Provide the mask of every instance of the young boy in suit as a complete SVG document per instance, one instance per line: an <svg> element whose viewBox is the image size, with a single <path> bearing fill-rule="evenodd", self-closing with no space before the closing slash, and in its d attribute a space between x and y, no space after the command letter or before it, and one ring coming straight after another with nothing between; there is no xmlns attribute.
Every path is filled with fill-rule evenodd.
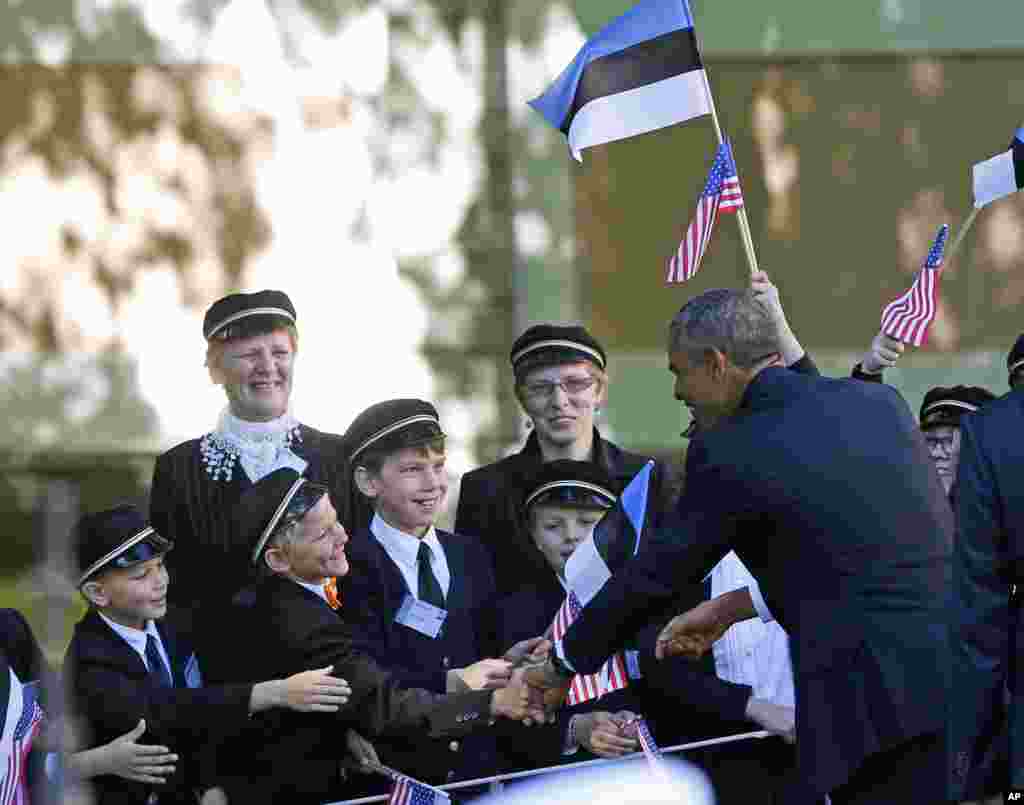
<svg viewBox="0 0 1024 805"><path fill-rule="evenodd" d="M542 705L522 684L521 673L498 690L472 690L446 695L437 691L409 686L376 662L348 619L348 601L342 609L333 582L350 572L345 549L349 537L339 522L326 487L306 479L290 468L281 468L262 479L241 496L235 510L238 533L250 537L251 559L266 577L236 598L238 633L249 650L236 652L236 674L275 675L281 667L331 665L351 683L351 701L335 716L274 713L256 719L263 733L249 743L245 767L238 769L228 799L248 802L320 803L346 796L339 765L350 727L372 736L421 736L456 742L477 728L487 728L499 716L515 720L544 717Z"/></svg>
<svg viewBox="0 0 1024 805"><path fill-rule="evenodd" d="M369 525L354 533L348 556L354 572L345 579L344 594L346 612L355 634L377 661L391 670L402 684L441 693L504 687L513 668L508 659L498 659L505 647L495 644L493 619L496 588L490 556L480 541L440 530L434 525L444 506L448 488L444 436L435 406L420 399L393 399L373 405L357 416L345 434L344 449L353 488L373 510ZM419 735L401 736L375 743L384 763L433 784L484 776L498 772L499 760L494 734L486 733L451 742Z"/></svg>
<svg viewBox="0 0 1024 805"><path fill-rule="evenodd" d="M181 760L163 784L146 784L109 775L94 779L99 805L127 803L195 803L197 794L211 790L216 775L210 757L202 757L216 730L242 728L253 713L276 707L310 711L335 711L347 700L348 684L329 675L330 668L260 683L201 688L201 675L188 641L163 622L169 580L163 558L174 544L160 536L134 507L123 506L81 518L72 538L80 574L76 583L91 607L76 627L64 663L73 708L91 730L91 745L102 745L133 728L141 718L146 720L147 736L173 750Z"/></svg>

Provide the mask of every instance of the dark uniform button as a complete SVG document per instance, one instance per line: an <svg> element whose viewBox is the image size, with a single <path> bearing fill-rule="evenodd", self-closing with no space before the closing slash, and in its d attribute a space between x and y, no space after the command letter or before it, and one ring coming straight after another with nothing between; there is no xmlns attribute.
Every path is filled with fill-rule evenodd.
<svg viewBox="0 0 1024 805"><path fill-rule="evenodd" d="M449 668L451 663L450 664L450 659L448 656L444 656L442 660L442 664L445 669Z"/></svg>

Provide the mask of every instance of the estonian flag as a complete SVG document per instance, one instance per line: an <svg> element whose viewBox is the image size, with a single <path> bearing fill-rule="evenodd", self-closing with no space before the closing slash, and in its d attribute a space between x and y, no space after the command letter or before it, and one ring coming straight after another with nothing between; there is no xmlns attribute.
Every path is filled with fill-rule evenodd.
<svg viewBox="0 0 1024 805"><path fill-rule="evenodd" d="M653 468L653 461L649 461L630 482L612 508L608 510L595 527L591 537L580 544L566 562L565 571L566 584L575 595L581 607L586 605L603 586L612 575L638 553L645 521L650 480Z"/></svg>
<svg viewBox="0 0 1024 805"><path fill-rule="evenodd" d="M571 152L577 160L582 161L581 151L585 148L645 133L710 113L709 91L695 36L692 17L687 0L642 0L632 9L614 20L586 42L572 62L545 93L529 104L567 136Z"/></svg>
<svg viewBox="0 0 1024 805"><path fill-rule="evenodd" d="M995 200L1024 188L1024 126L1016 132L1008 151L973 166L974 207L980 208Z"/></svg>
<svg viewBox="0 0 1024 805"><path fill-rule="evenodd" d="M654 461L649 461L630 482L614 505L597 524L591 536L577 547L566 563L565 580L568 591L567 598L556 614L550 631L554 641L560 641L580 612L614 573L638 553L645 520L649 486ZM607 694L627 687L630 679L640 678L639 664L636 651L617 652L605 662L596 674L574 675L567 690L567 703L572 706L603 697Z"/></svg>

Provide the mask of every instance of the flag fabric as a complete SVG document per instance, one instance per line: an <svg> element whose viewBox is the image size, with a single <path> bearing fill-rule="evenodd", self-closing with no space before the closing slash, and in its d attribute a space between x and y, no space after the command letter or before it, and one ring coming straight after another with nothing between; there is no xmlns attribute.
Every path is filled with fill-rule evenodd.
<svg viewBox="0 0 1024 805"><path fill-rule="evenodd" d="M886 335L917 347L925 343L929 327L937 315L939 282L945 244L948 236L949 226L944 224L940 228L923 266L917 273L910 289L884 308L880 327Z"/></svg>
<svg viewBox="0 0 1024 805"><path fill-rule="evenodd" d="M411 778L399 775L394 781L394 785L388 805L450 805L450 798L446 793Z"/></svg>
<svg viewBox="0 0 1024 805"><path fill-rule="evenodd" d="M641 749L651 769L660 777L667 777L667 772L661 762L661 751L652 734L646 721L643 717L638 717L633 722Z"/></svg>
<svg viewBox="0 0 1024 805"><path fill-rule="evenodd" d="M650 481L654 463L650 460L634 477L623 491L612 508L608 510L595 527L591 536L577 547L566 563L565 580L569 591L552 624L552 640L560 641L584 607L600 590L611 576L639 551L646 515ZM595 699L628 686L630 678L639 675L631 670L637 666L627 652L618 652L608 659L596 674L573 676L567 695L567 704L574 705Z"/></svg>
<svg viewBox="0 0 1024 805"><path fill-rule="evenodd" d="M995 200L1024 188L1024 126L1016 132L1007 151L973 166L972 176L973 180L974 208L980 208Z"/></svg>
<svg viewBox="0 0 1024 805"><path fill-rule="evenodd" d="M695 214L675 253L668 261L666 284L677 284L687 281L697 273L715 225L719 212L734 212L744 206L743 198L729 140L725 140L719 146L705 186L699 197Z"/></svg>
<svg viewBox="0 0 1024 805"><path fill-rule="evenodd" d="M695 35L692 15L687 0L641 0L634 7L609 23L585 43L576 56L544 94L529 102L552 126L566 134L572 155L581 162L583 149L649 132L710 113L709 90Z"/></svg>
<svg viewBox="0 0 1024 805"><path fill-rule="evenodd" d="M26 777L27 757L34 739L42 724L43 712L38 702L38 685L34 683L23 685L13 671L9 670L9 691L2 735L0 739L0 761L4 775L0 789L0 805L28 805L28 796Z"/></svg>

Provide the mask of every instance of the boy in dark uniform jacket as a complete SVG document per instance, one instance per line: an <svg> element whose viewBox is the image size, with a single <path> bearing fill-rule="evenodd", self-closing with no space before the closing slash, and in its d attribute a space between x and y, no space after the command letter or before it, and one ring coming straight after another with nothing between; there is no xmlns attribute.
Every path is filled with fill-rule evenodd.
<svg viewBox="0 0 1024 805"><path fill-rule="evenodd" d="M167 556L168 569L176 581L169 598L171 620L191 634L210 678L217 679L218 648L229 653L232 647L217 617L228 608L233 595L252 580L246 546L231 542L231 509L241 493L273 470L286 465L334 490L339 481L340 438L298 423L289 408L294 363L298 350L297 313L287 294L270 289L255 293L233 293L211 305L203 321L203 336L207 343L206 363L213 383L223 386L228 403L211 432L180 444L157 458L152 482L150 518L156 530L177 545L174 553Z"/></svg>
<svg viewBox="0 0 1024 805"><path fill-rule="evenodd" d="M169 578L162 559L173 544L160 536L132 506L124 506L82 518L73 537L79 570L78 587L90 604L90 610L77 625L63 664L74 711L86 721L94 745L106 743L134 727L140 719L146 719L147 737L171 748L181 758L172 775L159 787L110 776L94 778L98 803L195 803L196 793L210 789L214 777L211 764L199 760L205 745L214 731L244 726L251 714L274 706L336 710L347 699L348 687L324 671L303 672L286 680L205 688L201 687L201 674L189 644L159 620L164 616Z"/></svg>
<svg viewBox="0 0 1024 805"><path fill-rule="evenodd" d="M446 499L445 439L434 406L421 400L397 399L373 405L356 418L344 436L353 485L375 510L371 523L354 536L348 554L354 572L346 578L343 593L347 616L356 636L379 663L390 669L399 683L441 693L502 687L512 672L493 636L493 607L496 595L491 559L480 541L435 529L434 523ZM458 742L410 735L375 742L384 763L432 784L490 775L499 769L495 735L483 732Z"/></svg>
<svg viewBox="0 0 1024 805"><path fill-rule="evenodd" d="M348 621L347 605L342 609L331 582L348 573L347 534L339 523L325 487L306 480L294 471L283 467L260 481L242 497L236 507L237 533L250 535L253 562L266 569L266 578L236 597L238 631L247 650L236 652L235 671L239 676L275 674L279 668L329 664L351 684L351 701L335 716L305 716L277 713L256 720L259 733L249 736L248 752L228 795L246 802L275 801L321 803L342 794L340 766L347 728L355 727L372 737L410 735L457 740L476 729L487 729L496 717L544 719L542 704L525 690L520 676L499 690L479 690L447 695L423 689L403 687L397 677L376 663Z"/></svg>

